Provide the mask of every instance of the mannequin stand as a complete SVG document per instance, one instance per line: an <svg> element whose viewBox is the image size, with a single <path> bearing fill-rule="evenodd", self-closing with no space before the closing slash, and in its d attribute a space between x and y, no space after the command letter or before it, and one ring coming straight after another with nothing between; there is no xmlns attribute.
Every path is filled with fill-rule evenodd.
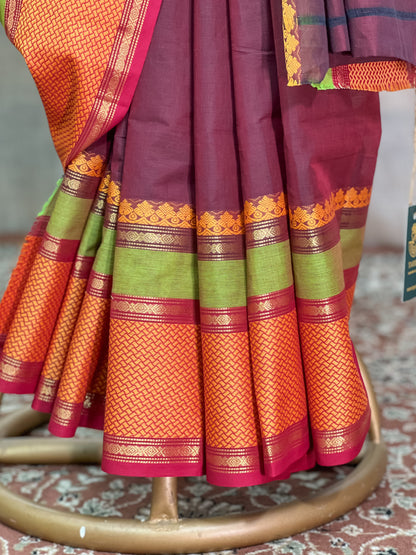
<svg viewBox="0 0 416 555"><path fill-rule="evenodd" d="M387 458L385 445L381 437L379 410L366 368L358 356L360 367L369 398L372 416L368 443L354 470L344 479L307 498L284 504L260 512L199 519L179 519L177 508L177 478L153 478L151 511L149 521L143 522L131 519L113 518L102 518L64 512L39 505L0 486L0 522L27 534L52 542L99 551L130 553L190 553L221 550L260 544L292 535L325 524L353 509L366 499L377 487L385 471ZM101 442L92 440L19 437L47 421L47 416L27 408L0 418L0 462L4 464L54 464L99 463L101 455Z"/></svg>

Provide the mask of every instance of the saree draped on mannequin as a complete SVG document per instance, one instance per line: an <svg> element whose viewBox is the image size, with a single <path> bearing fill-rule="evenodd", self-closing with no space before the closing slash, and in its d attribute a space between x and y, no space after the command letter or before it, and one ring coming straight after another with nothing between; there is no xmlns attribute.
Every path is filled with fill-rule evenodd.
<svg viewBox="0 0 416 555"><path fill-rule="evenodd" d="M368 430L370 414L348 327L380 134L378 96L364 91L319 91L309 86L288 88L281 4L270 0L178 0L102 3L99 21L90 21L89 2L43 2L34 18L32 2L3 1L2 14L8 36L23 53L40 90L56 147L64 166L64 177L31 228L0 306L0 390L7 393L34 393L33 408L51 413L50 432L69 438L80 425L104 430L103 469L113 474L147 476L188 476L206 474L209 481L221 485L251 485L283 477L315 465L341 465L357 456Z"/></svg>

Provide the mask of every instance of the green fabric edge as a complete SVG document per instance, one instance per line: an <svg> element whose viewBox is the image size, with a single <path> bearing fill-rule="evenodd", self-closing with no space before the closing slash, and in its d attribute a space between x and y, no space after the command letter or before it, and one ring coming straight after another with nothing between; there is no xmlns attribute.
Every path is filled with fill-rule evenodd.
<svg viewBox="0 0 416 555"><path fill-rule="evenodd" d="M344 270L352 268L359 265L361 259L363 247L365 228L361 227L362 228L350 229L344 229L340 230L340 235L342 251L343 265Z"/></svg>
<svg viewBox="0 0 416 555"><path fill-rule="evenodd" d="M102 239L103 233L103 217L91 212L86 224L78 251L78 256L92 257L96 255L97 251Z"/></svg>
<svg viewBox="0 0 416 555"><path fill-rule="evenodd" d="M66 194L61 190L57 193L56 202L47 227L47 232L54 237L61 239L76 240L80 240L89 214L93 199L89 199L74 197Z"/></svg>
<svg viewBox="0 0 416 555"><path fill-rule="evenodd" d="M257 296L267 294L287 288L293 284L293 278L290 247L288 240L282 242L247 250L247 296Z"/></svg>
<svg viewBox="0 0 416 555"><path fill-rule="evenodd" d="M8 0L0 0L0 21L3 27L5 24L5 9L6 1Z"/></svg>
<svg viewBox="0 0 416 555"><path fill-rule="evenodd" d="M93 268L95 272L106 275L112 275L113 273L115 251L116 235L116 231L105 227L102 230L102 240L95 257Z"/></svg>
<svg viewBox="0 0 416 555"><path fill-rule="evenodd" d="M56 198L57 193L63 181L63 178L60 178L57 182L55 188L53 192L48 199L43 205L41 211L36 215L39 217L47 215L50 215L51 212L54 204L55 204Z"/></svg>
<svg viewBox="0 0 416 555"><path fill-rule="evenodd" d="M330 68L327 72L323 80L319 83L311 83L311 86L319 90L332 90L336 88L333 81L332 69Z"/></svg>
<svg viewBox="0 0 416 555"><path fill-rule="evenodd" d="M325 299L337 295L344 289L343 258L342 248L340 242L332 248L324 252L312 254L307 254L293 253L292 256L296 290L297 296L304 299L314 300Z"/></svg>

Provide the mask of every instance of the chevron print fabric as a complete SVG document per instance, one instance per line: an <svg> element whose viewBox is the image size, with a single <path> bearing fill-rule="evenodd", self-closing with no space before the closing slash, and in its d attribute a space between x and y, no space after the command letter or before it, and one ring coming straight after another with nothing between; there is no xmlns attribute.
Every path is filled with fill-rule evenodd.
<svg viewBox="0 0 416 555"><path fill-rule="evenodd" d="M416 30L416 12L413 0L381 0L375 3L356 1L335 3L330 0L283 0L283 24L287 79L289 86L297 86L303 84L312 84L323 90L334 88L371 91L395 91L416 87L416 53L414 41ZM317 49L311 48L311 44L321 46Z"/></svg>

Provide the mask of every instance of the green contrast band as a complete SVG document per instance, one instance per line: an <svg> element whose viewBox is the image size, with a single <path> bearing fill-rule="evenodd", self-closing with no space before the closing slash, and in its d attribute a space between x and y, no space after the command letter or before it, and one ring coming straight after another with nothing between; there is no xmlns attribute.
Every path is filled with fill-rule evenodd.
<svg viewBox="0 0 416 555"><path fill-rule="evenodd" d="M71 196L59 191L56 199L56 203L47 228L47 232L53 236L61 239L78 240L81 238L89 213L93 200L78 198Z"/></svg>
<svg viewBox="0 0 416 555"><path fill-rule="evenodd" d="M198 273L201 295L201 306L205 308L217 308L238 307L246 305L246 264L244 260L222 260L218 261L198 261Z"/></svg>
<svg viewBox="0 0 416 555"><path fill-rule="evenodd" d="M254 296L267 294L287 288L293 284L293 277L289 241L285 241L279 243L247 250L247 296Z"/></svg>
<svg viewBox="0 0 416 555"><path fill-rule="evenodd" d="M88 257L95 256L103 235L103 217L93 213L90 213L89 217L83 233L80 245L78 251L78 255Z"/></svg>
<svg viewBox="0 0 416 555"><path fill-rule="evenodd" d="M116 230L110 230L107 228L102 228L102 241L100 245L96 254L93 266L94 271L102 274L109 275L113 274L114 259L116 236Z"/></svg>
<svg viewBox="0 0 416 555"><path fill-rule="evenodd" d="M292 256L295 278L296 296L300 298L315 300L328 298L338 294L344 289L343 262L341 245L339 243L332 248L324 252L315 254L303 254L293 253Z"/></svg>
<svg viewBox="0 0 416 555"><path fill-rule="evenodd" d="M340 233L343 261L343 268L346 269L352 268L359 265L361 259L363 247L365 228L352 229L342 229Z"/></svg>
<svg viewBox="0 0 416 555"><path fill-rule="evenodd" d="M319 83L312 83L311 85L315 88L319 90L331 90L336 88L333 81L332 70L333 69L329 69L326 74L323 80Z"/></svg>
<svg viewBox="0 0 416 555"><path fill-rule="evenodd" d="M5 25L5 5L7 0L0 0L0 21L3 26Z"/></svg>
<svg viewBox="0 0 416 555"><path fill-rule="evenodd" d="M55 204L58 191L63 181L63 177L57 181L55 188L53 192L48 199L44 204L41 210L37 215L38 217L45 216L49 216L52 212L53 208Z"/></svg>
<svg viewBox="0 0 416 555"><path fill-rule="evenodd" d="M196 254L188 253L157 251L116 247L113 285L113 293L125 295L168 298L198 299L198 285L197 278L198 274ZM119 273L116 269L121 268Z"/></svg>

